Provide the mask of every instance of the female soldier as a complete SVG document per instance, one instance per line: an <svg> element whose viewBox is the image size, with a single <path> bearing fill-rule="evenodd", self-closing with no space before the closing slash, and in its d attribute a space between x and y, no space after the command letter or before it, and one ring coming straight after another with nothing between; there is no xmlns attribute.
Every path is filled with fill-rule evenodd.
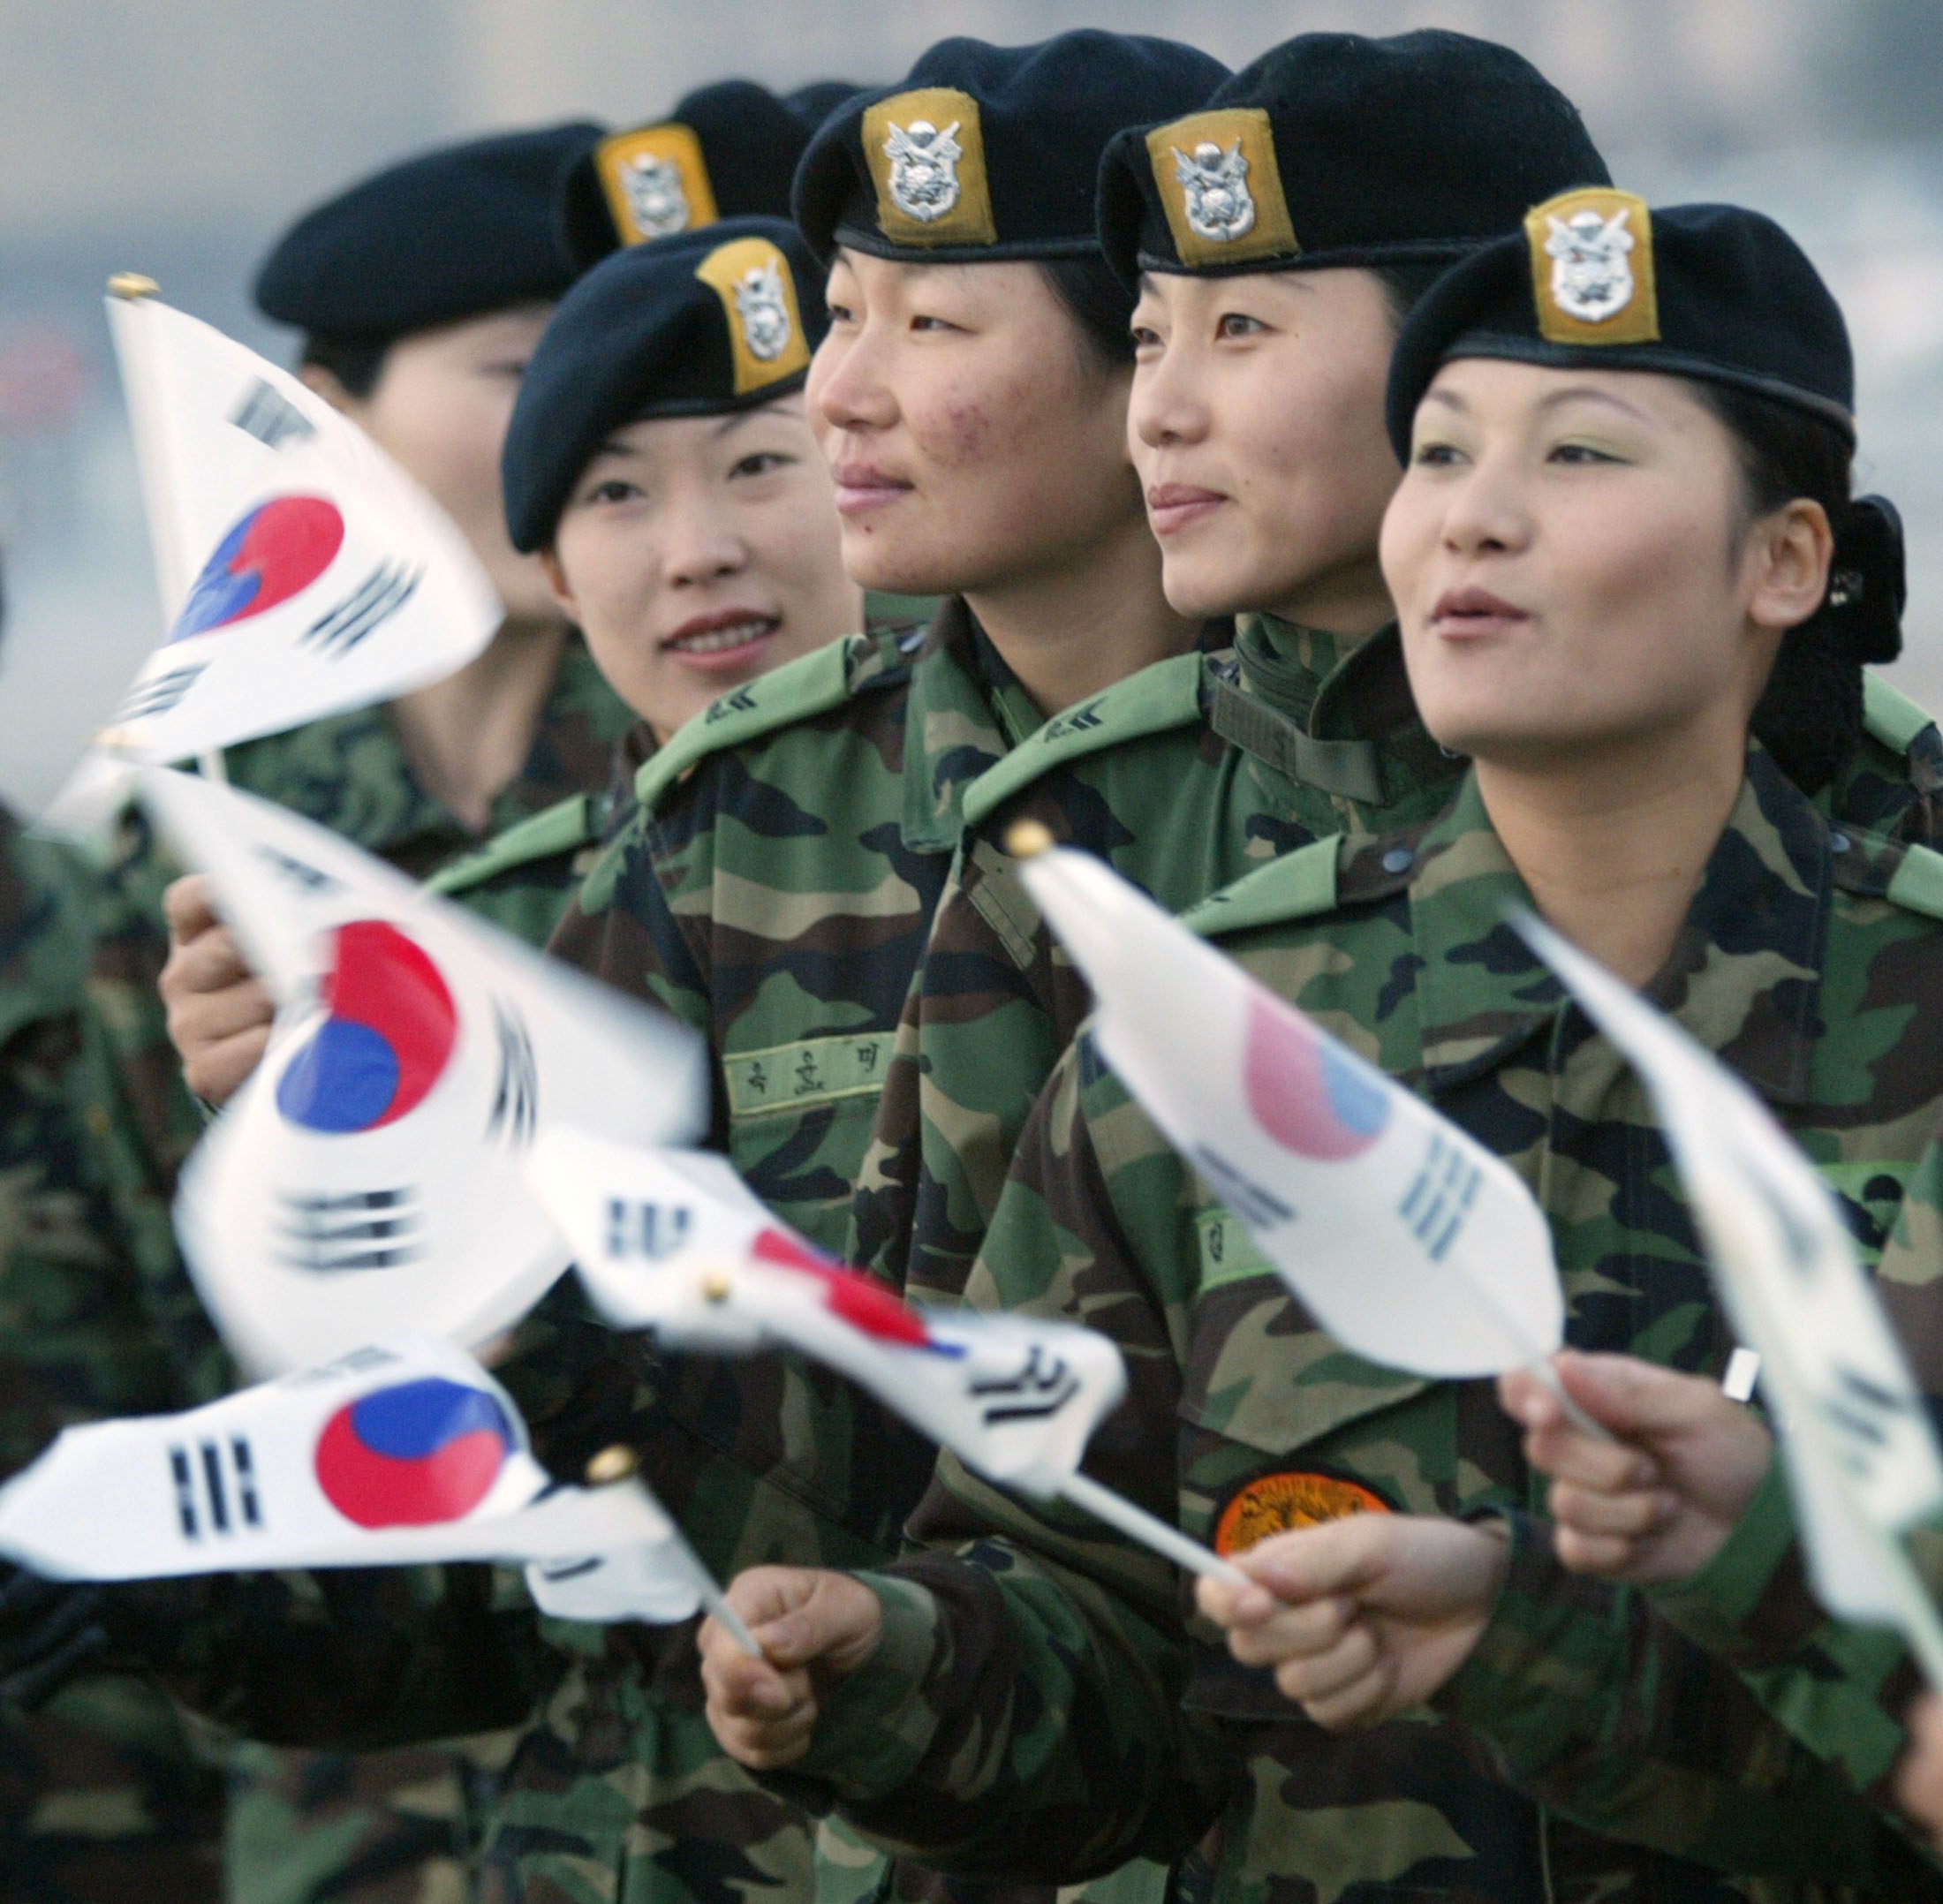
<svg viewBox="0 0 1943 1904"><path fill-rule="evenodd" d="M898 87L850 101L815 134L797 180L798 223L829 267L831 329L811 369L808 402L835 474L846 568L866 588L952 597L922 640L882 634L836 646L727 696L650 760L637 785L642 809L595 868L555 949L665 1005L707 1034L718 1062L716 1137L767 1204L828 1245L839 1245L892 1034L956 841L964 786L1050 714L1195 639L1195 628L1168 608L1124 438L1130 299L1101 260L1090 212L1100 151L1122 126L1186 110L1223 76L1214 61L1166 42L1085 31L1016 50L953 39L929 50ZM653 1411L616 1417L608 1438L639 1445L654 1488L718 1570L759 1554L862 1560L888 1553L929 1460L919 1444L791 1358L737 1370L688 1357L639 1370ZM578 1803L605 1804L615 1775L594 1763ZM850 1881L871 1882L871 1860L851 1851Z"/></svg>
<svg viewBox="0 0 1943 1904"><path fill-rule="evenodd" d="M1860 715L1859 656L1880 646L1884 567L1854 558L1861 585L1826 601L1835 541L1849 568L1852 367L1839 312L1798 249L1758 214L1702 206L1650 215L1625 193L1569 193L1450 276L1405 324L1392 378L1391 434L1410 464L1384 530L1384 563L1425 725L1475 763L1441 817L1395 835L1318 842L1245 880L1253 922L1231 941L1250 968L1512 1162L1551 1218L1575 1344L1638 1349L1686 1368L1718 1365L1726 1339L1646 1092L1502 920L1518 898L1654 997L1761 1092L1835 1182L1894 1210L1943 1113L1943 1055L1909 1027L1943 982L1943 932L1919 911L1932 858L1827 824L1749 733L1778 653L1803 641L1848 657L1787 731L1838 758ZM1848 1884L1915 1896L1933 1888L1900 1839L1698 1649L1669 1648L1686 1722L1666 1745L1606 1729L1597 1752L1547 1751L1500 1726L1522 1678L1481 1647L1441 1694L1442 1726L1393 1718L1338 1738L1319 1733L1191 1620L1177 1576L1068 1516L1032 1514L971 1485L947 1459L916 1525L932 1543L980 1542L971 1556L926 1555L870 1578L767 1570L736 1587L774 1666L730 1662L710 1634L707 1670L720 1735L745 1760L814 1775L866 1825L956 1862L1003 1870L1021 1854L1079 1869L1141 1839L1183 1846L1218 1816L1216 1894L1241 1898L1323 1880L1373 1896L1808 1896ZM1201 1247L1227 1213L1108 1078L1068 1062L1037 1106L971 1293L979 1304L1081 1314L1129 1349L1131 1401L1096 1439L1092 1470L1227 1553L1299 1517L1497 1515L1512 1530L1502 1617L1514 1628L1536 1544L1518 1518L1537 1488L1489 1389L1376 1370L1330 1341L1262 1263ZM1206 1605L1268 1625L1304 1615L1210 1596ZM1570 1655L1539 1658L1554 1687L1569 1683ZM1897 1266L1915 1295L1934 1266Z"/></svg>
<svg viewBox="0 0 1943 1904"><path fill-rule="evenodd" d="M815 264L791 225L752 217L637 246L600 263L563 299L532 360L507 436L503 480L512 544L538 556L559 606L582 631L602 675L638 716L612 797L625 805L634 772L703 707L863 625L862 593L843 570L831 477L804 411L804 375L827 325ZM573 1666L508 1764L488 1829L482 1879L490 1895L524 1896L570 1872L609 1874L617 1895L696 1895L706 1888L802 1895L810 1885L810 1827L794 1809L766 1795L722 1757L698 1710L654 1695L641 1668L669 1643L667 1635L555 1629ZM579 850L604 832L601 802L579 798L528 822L430 882L455 896L525 857ZM561 1379L555 1342L539 1332L501 1371L518 1386L525 1363L541 1383Z"/></svg>

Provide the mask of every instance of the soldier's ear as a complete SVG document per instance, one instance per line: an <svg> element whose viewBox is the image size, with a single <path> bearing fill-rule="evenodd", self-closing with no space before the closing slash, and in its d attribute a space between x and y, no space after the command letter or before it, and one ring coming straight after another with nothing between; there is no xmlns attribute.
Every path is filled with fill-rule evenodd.
<svg viewBox="0 0 1943 1904"><path fill-rule="evenodd" d="M537 551L537 560L549 591L557 605L569 620L578 625L577 604L563 568L553 546L549 544Z"/></svg>

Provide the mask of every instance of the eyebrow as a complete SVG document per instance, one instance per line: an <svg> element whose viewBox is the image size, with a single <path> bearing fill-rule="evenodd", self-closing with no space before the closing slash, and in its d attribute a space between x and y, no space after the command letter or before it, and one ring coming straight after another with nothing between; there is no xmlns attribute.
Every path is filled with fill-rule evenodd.
<svg viewBox="0 0 1943 1904"><path fill-rule="evenodd" d="M1593 401L1618 410L1639 422L1651 424L1653 420L1645 412L1606 390L1589 385L1573 385L1554 391L1539 400L1536 407L1539 413L1546 413L1574 401ZM1425 392L1422 402L1440 404L1448 409L1468 414L1472 407L1461 394L1434 386Z"/></svg>
<svg viewBox="0 0 1943 1904"><path fill-rule="evenodd" d="M1620 397L1594 386L1575 384L1555 390L1539 400L1536 407L1540 413L1546 413L1573 401L1591 401L1613 407L1639 421L1650 424L1653 420L1647 413ZM1425 391L1422 402L1440 404L1454 411L1469 413L1471 406L1460 394L1441 388L1434 387Z"/></svg>
<svg viewBox="0 0 1943 1904"><path fill-rule="evenodd" d="M720 440L748 422L782 414L779 399L773 399L766 403L734 412L722 419L711 434L712 440Z"/></svg>

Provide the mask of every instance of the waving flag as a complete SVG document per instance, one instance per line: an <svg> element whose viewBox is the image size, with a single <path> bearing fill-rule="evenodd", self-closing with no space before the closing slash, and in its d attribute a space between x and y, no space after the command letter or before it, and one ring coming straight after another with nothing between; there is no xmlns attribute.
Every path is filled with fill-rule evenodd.
<svg viewBox="0 0 1943 1904"><path fill-rule="evenodd" d="M1369 1360L1438 1378L1478 1376L1542 1362L1563 1340L1563 1299L1547 1224L1525 1187L1503 1161L1253 979L1095 858L1050 846L1026 859L1025 883L1096 994L1095 1038L1102 1054L1153 1120L1244 1225L1268 1262L1333 1335Z"/></svg>
<svg viewBox="0 0 1943 1904"><path fill-rule="evenodd" d="M1943 1462L1920 1390L1856 1258L1853 1241L1826 1184L1751 1092L1685 1032L1540 921L1527 916L1513 921L1603 1031L1636 1067L1653 1096L1735 1331L1760 1355L1760 1379L1784 1432L1791 1485L1818 1593L1831 1609L1853 1620L1901 1628L1937 1685L1943 1686L1943 1624L1901 1543L1910 1528L1943 1512Z"/></svg>
<svg viewBox="0 0 1943 1904"><path fill-rule="evenodd" d="M471 548L444 512L357 427L291 376L204 324L144 294L110 297L109 315L126 390L167 630L101 737L122 752L153 763L174 760L389 698L450 674L485 648L503 613Z"/></svg>
<svg viewBox="0 0 1943 1904"><path fill-rule="evenodd" d="M0 1490L0 1551L48 1577L108 1581L267 1568L369 1566L478 1560L536 1562L553 1571L588 1564L561 1556L614 1555L635 1590L610 1618L684 1619L714 1594L714 1585L666 1515L637 1480L594 1489L556 1485L531 1454L525 1425L510 1397L462 1350L429 1338L400 1337L181 1414L110 1421L66 1429L38 1461Z"/></svg>
<svg viewBox="0 0 1943 1904"><path fill-rule="evenodd" d="M562 1127L539 1140L528 1167L534 1183L574 1246L577 1270L599 1311L619 1328L646 1329L684 1346L741 1352L782 1343L834 1367L989 1479L1041 1497L1063 1496L1185 1567L1239 1580L1237 1570L1175 1529L1078 1471L1088 1439L1124 1394L1125 1374L1116 1347L1092 1330L1036 1318L911 1306L873 1279L836 1262L775 1220L719 1156L624 1145Z"/></svg>
<svg viewBox="0 0 1943 1904"><path fill-rule="evenodd" d="M211 874L223 911L278 1006L266 1060L214 1123L184 1172L175 1212L179 1237L206 1305L239 1358L260 1373L293 1368L405 1328L477 1347L517 1321L567 1265L568 1250L518 1167L539 1130L556 1119L589 1124L643 1143L694 1135L705 1099L704 1055L697 1039L663 1016L535 954L298 815L221 784L146 767L140 790L185 860Z"/></svg>

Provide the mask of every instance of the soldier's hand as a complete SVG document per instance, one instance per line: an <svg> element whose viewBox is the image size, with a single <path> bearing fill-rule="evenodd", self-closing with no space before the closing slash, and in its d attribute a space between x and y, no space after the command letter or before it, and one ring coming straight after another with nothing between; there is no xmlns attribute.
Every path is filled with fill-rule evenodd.
<svg viewBox="0 0 1943 1904"><path fill-rule="evenodd" d="M170 1040L183 1062L185 1082L194 1093L211 1104L223 1104L253 1072L266 1048L275 1007L246 963L232 937L213 910L209 880L200 873L173 882L163 897L171 948L159 981Z"/></svg>
<svg viewBox="0 0 1943 1904"><path fill-rule="evenodd" d="M1272 1666L1279 1690L1331 1731L1380 1722L1428 1700L1464 1662L1484 1629L1508 1567L1508 1546L1501 1528L1371 1512L1272 1537L1235 1559L1256 1584L1245 1588L1205 1577L1197 1585L1200 1611L1227 1629L1230 1651L1244 1665Z"/></svg>
<svg viewBox="0 0 1943 1904"><path fill-rule="evenodd" d="M881 1610L875 1594L851 1575L820 1569L762 1566L738 1575L728 1590L729 1602L751 1629L765 1657L752 1659L713 1618L704 1622L699 1636L708 1721L724 1751L754 1771L783 1768L804 1757L816 1726L820 1698L833 1684L864 1665L876 1650L881 1630Z"/></svg>
<svg viewBox="0 0 1943 1904"><path fill-rule="evenodd" d="M1560 1560L1574 1570L1642 1585L1686 1579L1712 1559L1745 1509L1773 1462L1773 1439L1757 1414L1726 1396L1713 1382L1628 1356L1565 1352L1554 1359L1561 1381L1574 1400L1617 1439L1599 1442L1568 1420L1555 1394L1529 1372L1516 1371L1500 1379L1500 1400L1525 1430L1524 1452L1532 1465L1553 1478L1548 1503Z"/></svg>
<svg viewBox="0 0 1943 1904"><path fill-rule="evenodd" d="M1943 1700L1932 1692L1917 1699L1909 1716L1910 1745L1896 1772L1896 1795L1902 1807L1928 1831L1939 1849L1943 1849Z"/></svg>

